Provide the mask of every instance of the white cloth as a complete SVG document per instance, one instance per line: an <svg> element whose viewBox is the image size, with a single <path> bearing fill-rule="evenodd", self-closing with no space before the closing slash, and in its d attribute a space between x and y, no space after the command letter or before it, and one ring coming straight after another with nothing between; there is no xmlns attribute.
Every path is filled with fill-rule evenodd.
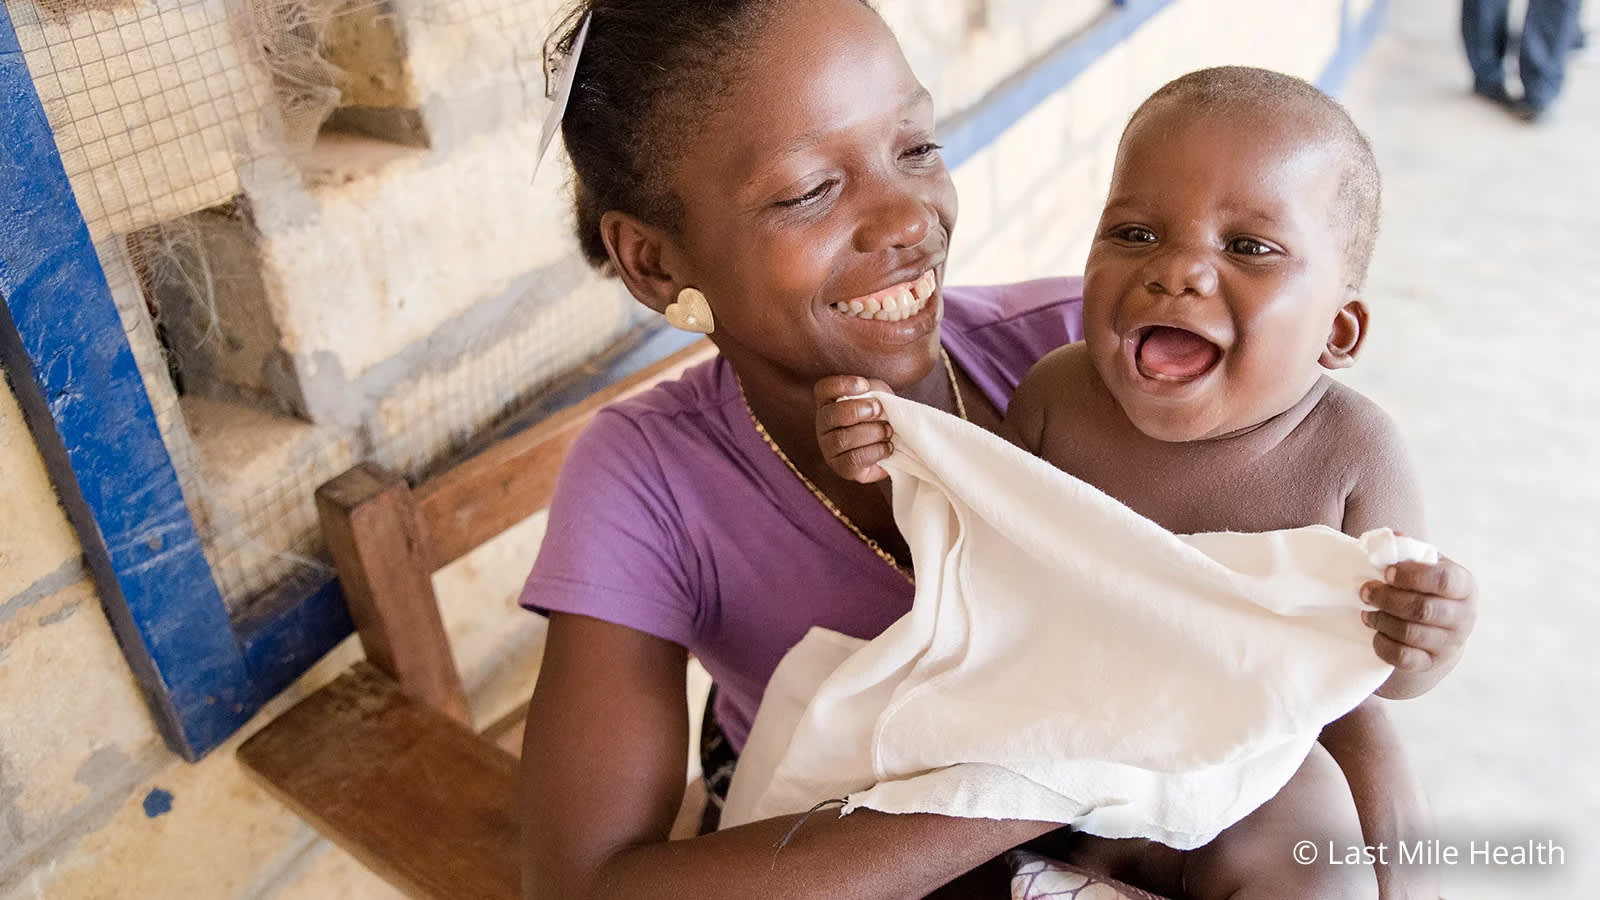
<svg viewBox="0 0 1600 900"><path fill-rule="evenodd" d="M1177 537L1081 481L973 425L902 398L875 393L894 429L896 453L882 464L892 474L894 516L911 548L917 579L913 609L870 643L816 628L782 659L767 689L721 814L723 827L811 808L820 801L849 796L846 808L1056 821L1107 837L1149 837L1179 848L1198 847L1272 797L1299 768L1321 728L1369 696L1393 671L1371 649L1372 632L1360 622L1358 587L1397 560L1438 558L1430 546L1383 530L1354 539L1322 526L1261 534L1217 533Z"/></svg>

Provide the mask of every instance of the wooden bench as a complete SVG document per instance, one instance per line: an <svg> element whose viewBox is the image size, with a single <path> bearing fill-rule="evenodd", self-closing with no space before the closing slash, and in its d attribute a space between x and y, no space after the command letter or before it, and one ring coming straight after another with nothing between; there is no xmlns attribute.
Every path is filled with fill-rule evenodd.
<svg viewBox="0 0 1600 900"><path fill-rule="evenodd" d="M321 523L367 659L277 718L239 747L238 758L274 795L339 845L409 896L424 898L520 898L517 762L525 706L479 733L473 729L463 683L451 653L431 580L434 572L548 505L559 468L573 441L600 407L650 387L715 354L710 344L702 340L471 456L413 489L402 477L371 463L359 465L320 487L315 494ZM697 799L691 790L673 835L692 835L699 825Z"/></svg>

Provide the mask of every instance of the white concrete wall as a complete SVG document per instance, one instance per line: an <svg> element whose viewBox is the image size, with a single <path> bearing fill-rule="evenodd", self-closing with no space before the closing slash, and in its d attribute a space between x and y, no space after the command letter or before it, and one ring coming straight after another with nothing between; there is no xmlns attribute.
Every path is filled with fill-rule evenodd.
<svg viewBox="0 0 1600 900"><path fill-rule="evenodd" d="M433 149L294 158L266 153L243 157L153 214L168 217L222 202L242 188L254 206L274 312L293 350L365 391L356 427L317 427L172 395L135 294L118 296L193 504L204 523L267 502L297 529L310 528L309 487L364 455L411 469L498 412L498 403L578 359L617 328L629 306L616 287L584 275L567 232L557 160L531 185L529 148L543 102L537 54L548 10L507 0L473 4L476 17L438 11L440 4L397 2ZM340 670L360 652L348 641L235 738L197 765L183 764L163 749L83 570L78 549L9 390L0 395L0 663L0 900L41 897L376 898L394 893L251 784L233 758L242 737ZM1245 61L1315 77L1335 50L1340 0L1264 4L1247 0L1179 0L956 171L962 209L951 279L988 282L1079 271L1123 120L1141 98L1175 74L1208 64ZM1099 13L1098 2L1047 0L879 0L946 115L964 108ZM541 524L535 519L437 576L454 644L483 722L525 697L536 671L540 622L514 608L514 595L537 545ZM277 549L242 540L217 548L247 592L250 572L270 572ZM527 321L499 321L531 274L562 285L560 295ZM113 10L42 19L52 28L90 32L142 8L135 0ZM145 221L102 216L105 239ZM157 790L171 794L171 811L151 816L145 802ZM498 385L499 392L460 402L478 382ZM215 127L235 136L265 133L236 122ZM968 18L981 6L985 28L969 35ZM176 4L203 19L209 3ZM289 470L304 486L273 481ZM470 325L493 337L457 332Z"/></svg>

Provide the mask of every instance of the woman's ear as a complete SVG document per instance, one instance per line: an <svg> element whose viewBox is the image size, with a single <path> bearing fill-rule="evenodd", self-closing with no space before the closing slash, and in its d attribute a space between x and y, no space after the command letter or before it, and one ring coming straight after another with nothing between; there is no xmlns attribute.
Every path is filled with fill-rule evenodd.
<svg viewBox="0 0 1600 900"><path fill-rule="evenodd" d="M613 210L603 213L600 222L601 236L616 272L632 295L643 304L659 313L674 301L678 290L678 281L669 261L674 255L670 240L661 230L627 213Z"/></svg>
<svg viewBox="0 0 1600 900"><path fill-rule="evenodd" d="M1368 311L1363 300L1356 298L1350 300L1336 312L1323 352L1319 359L1320 365L1327 369L1341 369L1353 365L1366 336L1368 321Z"/></svg>

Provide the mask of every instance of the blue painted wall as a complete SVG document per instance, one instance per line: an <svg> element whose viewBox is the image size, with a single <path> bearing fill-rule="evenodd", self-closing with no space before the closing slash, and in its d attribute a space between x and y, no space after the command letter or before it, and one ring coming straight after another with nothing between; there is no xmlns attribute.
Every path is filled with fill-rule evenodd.
<svg viewBox="0 0 1600 900"><path fill-rule="evenodd" d="M121 324L7 14L0 7L0 294L5 299L0 329L0 354L96 578L106 612L169 741L192 759L234 730L253 707L253 690L224 607L210 573Z"/></svg>

